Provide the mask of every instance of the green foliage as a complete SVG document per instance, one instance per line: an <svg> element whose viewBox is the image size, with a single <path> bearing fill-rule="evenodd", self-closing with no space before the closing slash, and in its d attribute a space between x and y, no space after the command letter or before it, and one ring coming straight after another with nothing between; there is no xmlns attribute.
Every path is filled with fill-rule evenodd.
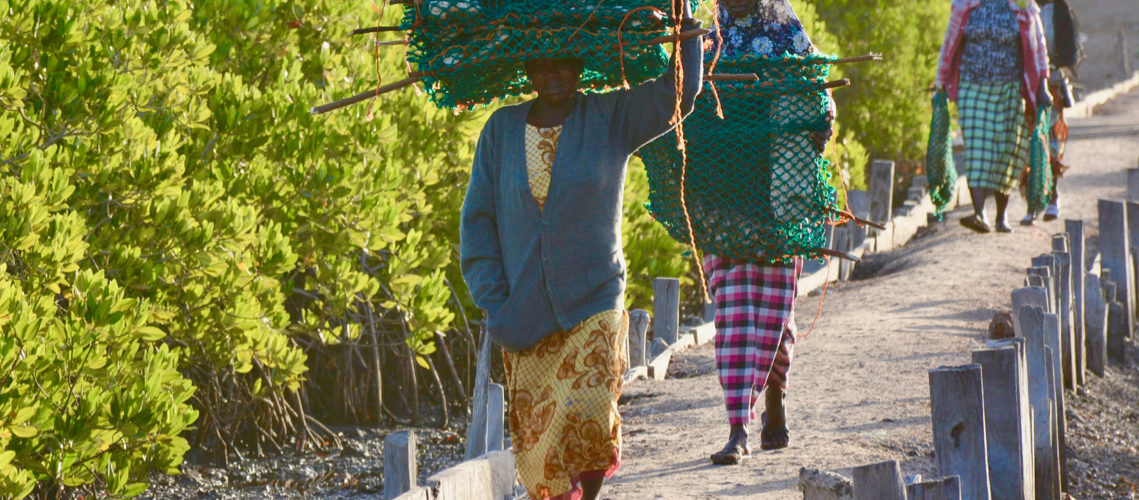
<svg viewBox="0 0 1139 500"><path fill-rule="evenodd" d="M221 454L229 442L291 441L304 426L289 420L303 414L291 392L303 388L307 357L302 346L355 338L361 331L362 309L390 321L393 341L420 355L431 354L433 336L453 323L447 277L457 274L453 260L457 221L478 115L459 117L433 109L412 91L377 101L376 120L366 118L366 105L321 118L310 115L310 106L354 93L376 83L376 59L348 30L374 21L375 13L356 2L139 1L116 5L98 1L0 0L0 168L4 178L0 191L0 304L0 356L20 362L0 383L0 494L23 496L36 481L43 490L93 483L121 495L136 494L149 470L175 471L187 444L177 435L202 411L198 439ZM401 67L401 53L394 49L380 60L385 72ZM195 382L196 393L178 371Z"/></svg>
<svg viewBox="0 0 1139 500"><path fill-rule="evenodd" d="M835 100L839 102L834 133L834 149L827 152L827 159L832 161L830 168L831 175L830 182L838 190L840 207L845 207L845 200L840 183L844 178L848 189L866 189L866 171L870 158L865 148L843 124L846 123L846 109L842 107L842 95L847 89L836 90ZM818 50L824 53L844 57L846 50L840 43L838 39L828 28L827 24L819 15L814 3L797 0L791 0L792 5L798 15L805 30ZM837 80L845 77L843 64L831 67L830 80Z"/></svg>
<svg viewBox="0 0 1139 500"><path fill-rule="evenodd" d="M822 0L814 3L815 9L837 42L833 52L842 57L874 52L883 54L884 61L853 64L842 67L843 74L854 82L854 86L834 91L841 121L852 138L863 144L873 157L897 159L911 174L924 156L929 130L928 88L935 78L938 55L951 4L943 0L884 0L873 2L861 0ZM830 52L827 41L820 46ZM797 9L806 2L794 2Z"/></svg>

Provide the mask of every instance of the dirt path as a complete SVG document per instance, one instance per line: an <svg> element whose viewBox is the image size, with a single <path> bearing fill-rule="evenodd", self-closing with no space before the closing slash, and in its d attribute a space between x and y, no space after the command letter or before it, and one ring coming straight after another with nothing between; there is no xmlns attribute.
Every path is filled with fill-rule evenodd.
<svg viewBox="0 0 1139 500"><path fill-rule="evenodd" d="M1050 251L1050 234L1064 231L1062 220L1022 229L1010 235L975 235L956 222L969 212L963 207L900 250L870 259L863 269L874 271L866 279L832 286L814 332L798 344L788 401L792 438L789 449L760 453L736 467L710 466L707 456L723 445L727 436L726 414L714 370L711 346L704 346L679 356L668 381L638 381L627 387L624 414L626 443L622 469L606 489L605 497L617 499L663 498L802 498L796 487L800 466L837 470L848 475L852 466L890 459L901 460L904 473L937 476L933 456L927 371L938 366L967 364L972 349L982 346L992 314L1009 310L1009 292L1021 284L1031 257ZM1135 166L1139 152L1139 135L1128 133L1072 141L1068 158L1073 167L1061 184L1062 218L1084 219L1089 235L1097 235L1096 198L1125 198L1126 168ZM1088 132L1110 126L1139 126L1139 91L1109 104L1101 116L1073 121L1074 130ZM820 300L810 296L797 303L800 331L808 330ZM1139 471L1139 458L1134 441L1124 445L1119 460L1132 460ZM1024 201L1015 198L1009 213L1014 222L1025 214ZM1139 436L1139 418L1122 420L1131 436ZM1134 387L1132 403L1139 401L1139 387Z"/></svg>

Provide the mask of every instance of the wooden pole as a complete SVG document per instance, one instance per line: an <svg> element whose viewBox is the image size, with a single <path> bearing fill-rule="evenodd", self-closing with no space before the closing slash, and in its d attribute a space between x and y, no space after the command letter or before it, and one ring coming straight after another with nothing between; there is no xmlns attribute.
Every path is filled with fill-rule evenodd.
<svg viewBox="0 0 1139 500"><path fill-rule="evenodd" d="M1128 214L1123 202L1100 199L1098 203L1099 228L1100 232L1101 268L1110 270L1111 278L1118 286L1119 301L1123 304L1128 314L1123 315L1124 331L1129 333L1134 328L1131 311L1134 311L1135 298L1131 292L1133 288L1132 282L1130 249L1128 231ZM1109 305L1112 299L1108 298Z"/></svg>
<svg viewBox="0 0 1139 500"><path fill-rule="evenodd" d="M402 27L398 26L376 26L374 27L362 28L354 29L351 33L351 35L370 34L368 33L386 32L405 31Z"/></svg>
<svg viewBox="0 0 1139 500"><path fill-rule="evenodd" d="M660 36L647 41L642 45L656 45L668 43L675 43L702 36L713 33L711 30L702 28L681 32L679 35L675 34Z"/></svg>
<svg viewBox="0 0 1139 500"><path fill-rule="evenodd" d="M1057 432L1055 440L1058 444L1057 453L1060 457L1060 478L1063 491L1067 489L1065 456L1062 451L1066 449L1066 402L1062 374L1063 370L1061 334L1059 319L1055 314L1045 314L1044 321L1045 343L1046 348L1051 350L1052 355L1050 369L1054 375L1049 375L1050 379L1055 381L1052 395L1055 408L1054 417Z"/></svg>
<svg viewBox="0 0 1139 500"><path fill-rule="evenodd" d="M1127 168L1128 178L1128 197L1127 201L1137 203L1139 203L1139 168Z"/></svg>
<svg viewBox="0 0 1139 500"><path fill-rule="evenodd" d="M1127 241L1126 239L1127 248L1129 280L1129 291L1132 297L1132 301L1130 310L1130 316L1132 320L1132 327L1136 327L1135 323L1137 315L1139 315L1139 295L1135 294L1139 286L1139 281L1137 281L1136 270L1137 265L1135 260L1137 256L1135 250L1139 243L1139 203L1127 202L1124 205L1126 211L1127 221ZM1127 335L1130 336L1130 330Z"/></svg>
<svg viewBox="0 0 1139 500"><path fill-rule="evenodd" d="M892 213L894 174L895 165L893 161L881 160L874 160L871 165L870 182L870 220L880 224L886 223L890 220Z"/></svg>
<svg viewBox="0 0 1139 500"><path fill-rule="evenodd" d="M645 366L647 362L646 347L646 337L650 322L650 315L646 310L640 309L636 309L630 312L630 323L629 338L630 368Z"/></svg>
<svg viewBox="0 0 1139 500"><path fill-rule="evenodd" d="M420 81L420 77L412 77L371 90L360 93L348 98L312 108L310 111L313 115L321 114L348 106L383 94L389 92L407 87Z"/></svg>
<svg viewBox="0 0 1139 500"><path fill-rule="evenodd" d="M944 475L957 475L961 477L962 498L969 500L990 500L990 490L987 454L981 367L975 364L958 367L943 367L929 371L934 444L940 472Z"/></svg>
<svg viewBox="0 0 1139 500"><path fill-rule="evenodd" d="M488 395L490 381L489 377L491 349L491 342L484 323L477 357L472 406L472 412L466 435L467 439L467 446L465 452L465 459L470 460L483 455L487 450L487 438L486 434L487 426Z"/></svg>
<svg viewBox="0 0 1139 500"><path fill-rule="evenodd" d="M1056 252L1052 254L1056 262L1058 286L1057 291L1058 313L1061 329L1062 364L1064 384L1066 388L1074 390L1078 387L1076 379L1076 364L1075 347L1071 306L1072 300L1070 261L1070 255L1065 252ZM1055 235L1059 237L1063 237L1063 241L1058 241L1054 236L1053 243L1054 249L1061 246L1067 250L1066 235Z"/></svg>
<svg viewBox="0 0 1139 500"><path fill-rule="evenodd" d="M906 500L906 493L905 486L898 461L887 461L881 463L866 465L854 468L853 473L853 481L854 499L859 500Z"/></svg>
<svg viewBox="0 0 1139 500"><path fill-rule="evenodd" d="M1073 322L1073 334L1076 369L1076 383L1082 387L1086 381L1087 358L1086 351L1086 309L1085 298L1086 264L1084 226L1082 220L1065 220L1065 229L1068 235L1068 240L1071 258L1071 280L1073 292L1072 312Z"/></svg>
<svg viewBox="0 0 1139 500"><path fill-rule="evenodd" d="M416 435L408 430L390 434L385 440L383 455L384 464L383 497L386 500L394 499L409 490L416 485L417 472L416 447L417 449Z"/></svg>
<svg viewBox="0 0 1139 500"><path fill-rule="evenodd" d="M675 278L656 278L653 283L654 295L654 307L653 328L654 338L662 340L670 346L676 343L678 337L679 319L679 280Z"/></svg>
<svg viewBox="0 0 1139 500"><path fill-rule="evenodd" d="M908 485L906 488L908 500L961 500L961 489L960 478L957 476L949 476L933 480L918 482Z"/></svg>
<svg viewBox="0 0 1139 500"><path fill-rule="evenodd" d="M1044 327L1044 312L1041 307L1021 307L1020 314L1026 340L1026 354L1028 365L1028 379L1029 401L1032 408L1035 482L1036 498L1040 500L1059 500L1058 464L1054 464L1052 458L1057 452L1053 445L1055 426L1053 417L1055 410L1053 391L1049 384L1048 374L1050 361L1046 354Z"/></svg>
<svg viewBox="0 0 1139 500"><path fill-rule="evenodd" d="M1064 450L1062 438L1062 423L1063 413L1059 412L1054 404L1052 411L1052 417L1049 422L1051 426L1052 446L1052 455L1050 459L1056 472L1055 484L1054 486L1057 499L1064 499L1063 491L1067 490L1066 469ZM1062 387L1062 381L1054 368L1057 357L1051 347L1045 347L1046 375L1050 388ZM1053 403L1058 403L1054 399Z"/></svg>
<svg viewBox="0 0 1139 500"><path fill-rule="evenodd" d="M1043 309L1047 309L1047 290L1042 287L1025 287L1014 290L1011 294L1012 310L1014 325L1014 332L1017 337L1025 337L1025 331L1020 316L1022 308L1028 306L1035 306Z"/></svg>
<svg viewBox="0 0 1139 500"><path fill-rule="evenodd" d="M1098 275L1088 273L1085 278L1084 294L1085 306L1085 326L1086 340L1085 347L1087 354L1087 367L1091 372L1100 377L1105 376L1105 365L1107 357L1108 311L1108 304L1104 299L1104 295Z"/></svg>
<svg viewBox="0 0 1139 500"><path fill-rule="evenodd" d="M502 385L495 383L488 384L487 407L487 441L486 443L487 453L502 450L504 449L504 434L505 424L504 420L505 416L504 410L505 406L505 391Z"/></svg>
<svg viewBox="0 0 1139 500"><path fill-rule="evenodd" d="M980 349L972 351L972 361L982 368L985 425L991 494L994 499L1030 500L1036 495L1031 451L1032 441L1024 442L1025 429L1031 427L1027 391L1021 380L1021 357L1014 344L996 349Z"/></svg>

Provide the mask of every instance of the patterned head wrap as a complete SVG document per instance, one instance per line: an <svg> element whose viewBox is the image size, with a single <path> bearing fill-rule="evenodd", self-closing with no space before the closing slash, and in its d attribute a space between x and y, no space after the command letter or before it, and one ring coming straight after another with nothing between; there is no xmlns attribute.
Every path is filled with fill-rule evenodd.
<svg viewBox="0 0 1139 500"><path fill-rule="evenodd" d="M782 56L785 52L795 55L807 55L813 52L813 44L803 28L797 15L788 0L758 0L754 11L751 15L735 20L721 2L719 9L723 47L722 54L729 57L750 54L768 57Z"/></svg>

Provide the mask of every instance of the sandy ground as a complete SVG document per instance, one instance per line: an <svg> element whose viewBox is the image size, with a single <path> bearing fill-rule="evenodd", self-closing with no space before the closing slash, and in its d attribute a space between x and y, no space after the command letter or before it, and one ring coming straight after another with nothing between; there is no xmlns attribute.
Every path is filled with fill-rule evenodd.
<svg viewBox="0 0 1139 500"><path fill-rule="evenodd" d="M1063 232L1063 220L1020 228L1013 234L974 235L956 222L970 212L963 207L950 214L946 222L930 228L904 248L868 260L861 280L831 286L814 331L797 345L788 402L792 442L786 450L759 453L739 466L712 467L707 456L721 447L727 438L726 414L713 367L713 352L709 345L687 352L677 359L672 378L662 381L637 381L626 387L624 409L626 446L622 467L603 494L612 499L685 498L802 498L796 487L800 466L840 471L849 476L851 467L891 459L900 460L904 473L937 476L933 454L927 370L941 366L968 364L971 350L983 346L991 316L1010 309L1010 292L1021 285L1031 257L1050 251L1050 234ZM1062 218L1084 219L1090 237L1097 234L1096 198L1126 198L1126 168L1135 166L1139 153L1139 135L1129 131L1073 141L1069 147L1070 172L1061 184ZM1129 436L1109 458L1126 466L1131 476L1110 478L1118 489L1107 497L1129 498L1129 484L1139 483L1138 420L1133 410L1139 402L1139 378L1116 370L1108 377L1116 383L1096 381L1082 399L1091 400L1097 390L1134 398L1121 403L1122 420L1109 422ZM1104 107L1098 117L1072 121L1074 131L1086 133L1139 125L1139 91ZM807 297L797 303L800 331L807 331L819 305L819 297ZM1102 400L1080 403L1077 396L1074 411L1088 407L1080 422L1100 419ZM1015 222L1025 213L1024 201L1014 198L1009 215ZM1093 432L1075 446L1105 446ZM752 438L758 441L758 423Z"/></svg>

